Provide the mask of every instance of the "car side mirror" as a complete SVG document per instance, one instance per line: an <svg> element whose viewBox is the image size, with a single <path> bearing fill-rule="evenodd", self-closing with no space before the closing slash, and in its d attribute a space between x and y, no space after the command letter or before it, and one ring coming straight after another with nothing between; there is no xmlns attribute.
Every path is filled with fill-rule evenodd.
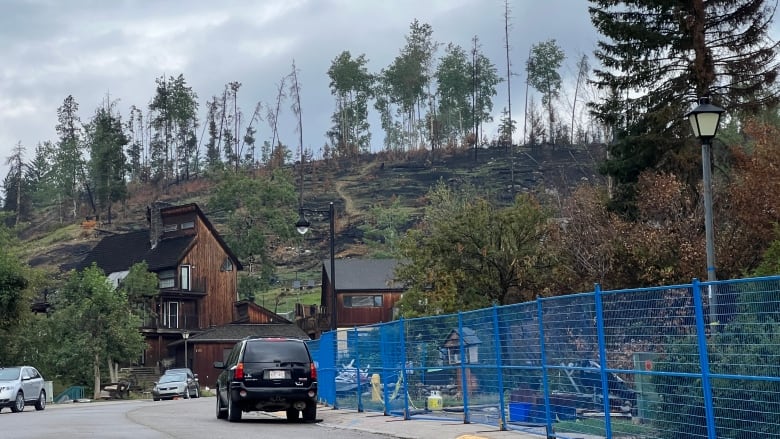
<svg viewBox="0 0 780 439"><path fill-rule="evenodd" d="M220 361L215 361L213 364L214 368L220 369L224 369L225 367L224 363Z"/></svg>

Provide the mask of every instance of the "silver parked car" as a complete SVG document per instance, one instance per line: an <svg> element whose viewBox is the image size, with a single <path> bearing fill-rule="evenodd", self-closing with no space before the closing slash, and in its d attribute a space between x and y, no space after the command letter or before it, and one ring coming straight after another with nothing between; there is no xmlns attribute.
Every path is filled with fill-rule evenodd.
<svg viewBox="0 0 780 439"><path fill-rule="evenodd" d="M152 397L155 402L162 399L187 398L196 398L200 397L200 390L197 377L186 369L167 370L158 380L155 384L152 390Z"/></svg>
<svg viewBox="0 0 780 439"><path fill-rule="evenodd" d="M46 393L44 383L44 379L36 368L29 366L17 366L15 367L4 367L0 368L0 410L5 407L10 407L12 412L20 412L24 410L26 404L34 404L36 410L44 410L46 405Z"/></svg>

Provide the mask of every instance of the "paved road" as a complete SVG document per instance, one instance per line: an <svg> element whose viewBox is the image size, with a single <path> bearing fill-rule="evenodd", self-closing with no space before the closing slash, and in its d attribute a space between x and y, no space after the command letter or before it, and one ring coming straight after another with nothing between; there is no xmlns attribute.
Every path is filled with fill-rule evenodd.
<svg viewBox="0 0 780 439"><path fill-rule="evenodd" d="M7 408L0 411L0 437L9 439L114 438L120 439L223 438L250 437L300 437L316 439L332 438L337 436L341 439L367 438L378 439L393 437L364 431L348 430L328 425L325 419L333 412L324 408L319 416L321 423L289 423L275 414L254 413L244 413L242 423L232 423L215 418L215 399L207 398L155 402L148 400L114 401L50 405L43 411L38 412L32 407L28 407L21 413L12 413Z"/></svg>

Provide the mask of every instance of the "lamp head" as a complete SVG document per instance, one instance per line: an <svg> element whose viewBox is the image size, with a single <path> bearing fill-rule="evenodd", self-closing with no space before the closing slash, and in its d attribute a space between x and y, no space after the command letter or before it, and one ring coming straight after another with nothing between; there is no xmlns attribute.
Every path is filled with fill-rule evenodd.
<svg viewBox="0 0 780 439"><path fill-rule="evenodd" d="M699 105L684 116L688 118L695 136L703 141L711 140L716 134L720 123L721 115L726 111L722 108L711 104L708 95L699 99Z"/></svg>
<svg viewBox="0 0 780 439"><path fill-rule="evenodd" d="M309 228L311 224L305 217L305 216L302 209L300 213L298 221L295 224L296 230L302 235L303 235L308 232Z"/></svg>

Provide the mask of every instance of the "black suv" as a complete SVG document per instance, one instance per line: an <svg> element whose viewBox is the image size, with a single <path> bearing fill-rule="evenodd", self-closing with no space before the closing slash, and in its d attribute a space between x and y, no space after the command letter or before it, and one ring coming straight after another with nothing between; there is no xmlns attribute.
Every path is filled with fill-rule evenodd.
<svg viewBox="0 0 780 439"><path fill-rule="evenodd" d="M297 421L302 410L304 421L314 421L316 417L317 399L317 372L307 346L302 340L286 338L248 338L239 342L234 346L225 362L215 362L214 367L222 370L218 377L216 387L216 418L237 422L241 420L242 412L257 411L273 412L285 410L288 421Z"/></svg>

